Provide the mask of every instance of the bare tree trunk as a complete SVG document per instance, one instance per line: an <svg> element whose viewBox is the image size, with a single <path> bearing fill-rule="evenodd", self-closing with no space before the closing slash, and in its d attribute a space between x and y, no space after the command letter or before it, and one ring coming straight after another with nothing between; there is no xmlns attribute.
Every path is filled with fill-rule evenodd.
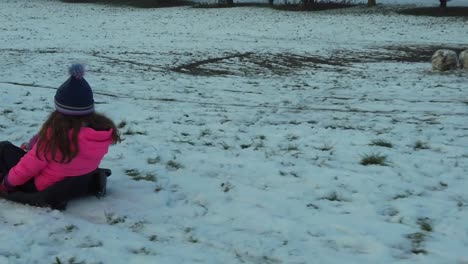
<svg viewBox="0 0 468 264"><path fill-rule="evenodd" d="M274 0L267 0L269 1L269 5L273 5L274 4Z"/></svg>
<svg viewBox="0 0 468 264"><path fill-rule="evenodd" d="M229 6L233 6L233 0L226 0L226 4Z"/></svg>
<svg viewBox="0 0 468 264"><path fill-rule="evenodd" d="M440 8L446 8L447 6L447 0L439 0L440 2Z"/></svg>
<svg viewBox="0 0 468 264"><path fill-rule="evenodd" d="M368 0L368 5L369 7L376 6L376 0Z"/></svg>

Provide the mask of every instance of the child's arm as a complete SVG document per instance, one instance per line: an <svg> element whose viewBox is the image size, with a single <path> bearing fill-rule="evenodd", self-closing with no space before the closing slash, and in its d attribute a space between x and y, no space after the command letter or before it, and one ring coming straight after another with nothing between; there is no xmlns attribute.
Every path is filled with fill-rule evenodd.
<svg viewBox="0 0 468 264"><path fill-rule="evenodd" d="M36 145L34 145L32 149L27 153L21 159L15 167L11 168L8 174L4 177L4 182L7 187L12 187L21 185L25 183L32 178L36 176L46 167L48 163L43 156L41 161L36 155Z"/></svg>
<svg viewBox="0 0 468 264"><path fill-rule="evenodd" d="M38 138L38 135L37 134L33 136L29 141L29 142L21 144L21 147L24 151L28 151L32 149L36 143Z"/></svg>

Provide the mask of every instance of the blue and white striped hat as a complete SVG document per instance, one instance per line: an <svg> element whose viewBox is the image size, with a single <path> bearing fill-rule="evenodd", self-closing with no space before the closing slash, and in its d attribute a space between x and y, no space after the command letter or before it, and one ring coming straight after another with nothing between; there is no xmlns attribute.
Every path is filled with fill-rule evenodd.
<svg viewBox="0 0 468 264"><path fill-rule="evenodd" d="M84 78L85 69L84 65L80 64L74 64L69 67L69 72L71 76L58 88L55 97L55 106L57 111L63 114L68 115L72 115L77 116L86 115L90 114L94 112L94 102L92 89L88 83Z"/></svg>

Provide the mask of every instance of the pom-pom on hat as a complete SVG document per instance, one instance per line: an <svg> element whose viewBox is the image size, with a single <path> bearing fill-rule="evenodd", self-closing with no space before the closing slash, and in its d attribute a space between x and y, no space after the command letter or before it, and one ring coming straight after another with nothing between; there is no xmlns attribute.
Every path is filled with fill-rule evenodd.
<svg viewBox="0 0 468 264"><path fill-rule="evenodd" d="M84 78L85 68L84 64L74 64L69 67L70 77L58 88L55 97L55 106L57 111L63 114L78 116L90 114L94 112L94 102L92 89Z"/></svg>

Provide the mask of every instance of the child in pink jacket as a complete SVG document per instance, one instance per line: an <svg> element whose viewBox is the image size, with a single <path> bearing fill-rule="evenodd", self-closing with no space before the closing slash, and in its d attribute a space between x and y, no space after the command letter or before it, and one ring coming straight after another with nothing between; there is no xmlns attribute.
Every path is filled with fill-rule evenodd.
<svg viewBox="0 0 468 264"><path fill-rule="evenodd" d="M94 102L92 90L88 83L84 78L84 65L76 64L70 67L70 77L58 89L55 96L55 110L48 118L37 135L30 141L28 146L24 145L20 148L6 141L0 143L0 191L4 193L16 191L31 192L41 191L66 178L84 175L96 170L111 144L114 144L121 141L117 128L111 119L94 111Z"/></svg>

